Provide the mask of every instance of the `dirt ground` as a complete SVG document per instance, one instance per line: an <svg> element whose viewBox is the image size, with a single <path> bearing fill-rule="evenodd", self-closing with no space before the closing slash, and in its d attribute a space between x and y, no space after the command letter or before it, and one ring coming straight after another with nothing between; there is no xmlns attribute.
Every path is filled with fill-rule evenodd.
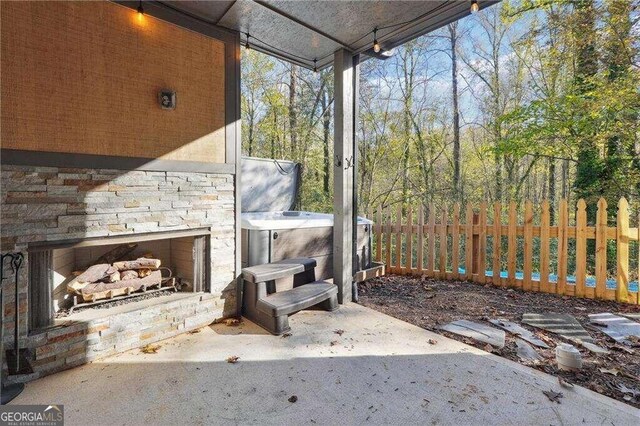
<svg viewBox="0 0 640 426"><path fill-rule="evenodd" d="M465 282L450 281L446 282L426 278L389 275L359 284L359 303L399 319L491 352L559 377L560 384L567 388L577 384L631 405L640 408L640 339L632 339L632 346L622 346L588 323L588 314L608 312L615 313L640 312L640 306L627 305L609 301L600 301L502 288ZM543 313L545 312L567 313L574 316L591 335L599 346L609 349L609 354L596 355L583 348L579 348L583 358L583 368L578 372L560 371L555 364L555 345L565 342L572 343L557 335L521 323L522 313ZM521 361L516 354L515 336L508 333L505 348L497 349L471 339L442 331L437 327L455 320L464 319L489 324L487 320L501 318L511 320L532 331L549 345L550 349L535 348L543 361Z"/></svg>

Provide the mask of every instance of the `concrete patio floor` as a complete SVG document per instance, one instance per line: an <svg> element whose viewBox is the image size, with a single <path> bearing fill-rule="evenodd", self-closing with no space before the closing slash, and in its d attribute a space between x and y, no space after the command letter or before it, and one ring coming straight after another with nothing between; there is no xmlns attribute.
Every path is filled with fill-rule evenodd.
<svg viewBox="0 0 640 426"><path fill-rule="evenodd" d="M236 328L217 323L195 334L186 334L164 341L157 354L145 354L134 350L29 383L13 404L64 404L67 425L214 424L517 424L640 424L640 413L634 408L582 388L565 389L560 387L556 378L419 328L355 304L350 304L333 313L306 310L291 317L292 337L273 337L249 321ZM541 392L550 389L564 393L561 404L552 402ZM226 358L233 355L241 357L236 364L227 363ZM295 394L297 403L287 401ZM338 329L344 330L342 336L335 333Z"/></svg>

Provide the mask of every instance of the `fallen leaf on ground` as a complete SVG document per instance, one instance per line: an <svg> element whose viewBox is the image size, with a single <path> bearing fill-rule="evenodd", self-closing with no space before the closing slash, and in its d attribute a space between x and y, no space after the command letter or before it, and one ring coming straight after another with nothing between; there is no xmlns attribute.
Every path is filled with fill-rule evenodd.
<svg viewBox="0 0 640 426"><path fill-rule="evenodd" d="M154 354L158 352L158 351L161 347L161 345L160 345L149 344L141 348L141 352L145 353L146 354Z"/></svg>
<svg viewBox="0 0 640 426"><path fill-rule="evenodd" d="M297 402L298 398L296 395L292 395L288 400L290 403L294 403Z"/></svg>
<svg viewBox="0 0 640 426"><path fill-rule="evenodd" d="M610 374L616 376L621 372L617 369L615 368L608 369L604 368L600 368L599 371L606 374Z"/></svg>
<svg viewBox="0 0 640 426"><path fill-rule="evenodd" d="M561 386L567 388L573 388L574 386L573 384L567 381L561 377L558 377L558 381Z"/></svg>
<svg viewBox="0 0 640 426"><path fill-rule="evenodd" d="M638 336L633 335L629 335L625 337L626 342L626 346L627 345L633 348L640 348L640 337Z"/></svg>
<svg viewBox="0 0 640 426"><path fill-rule="evenodd" d="M613 347L616 349L621 350L629 354L633 355L635 352L634 350L626 347L622 345L616 344Z"/></svg>
<svg viewBox="0 0 640 426"><path fill-rule="evenodd" d="M336 341L331 341L330 344L330 346L334 346L338 344L340 342Z"/></svg>
<svg viewBox="0 0 640 426"><path fill-rule="evenodd" d="M493 346L490 344L486 344L483 349L488 352L493 352L494 350Z"/></svg>
<svg viewBox="0 0 640 426"><path fill-rule="evenodd" d="M284 333L282 336L282 338L287 338L292 336L292 333Z"/></svg>
<svg viewBox="0 0 640 426"><path fill-rule="evenodd" d="M336 329L338 330L334 330L334 333L339 335L342 336L342 335L345 331L341 329Z"/></svg>
<svg viewBox="0 0 640 426"><path fill-rule="evenodd" d="M229 318L224 320L225 325L230 326L236 326L240 325L241 321L239 319L235 318Z"/></svg>
<svg viewBox="0 0 640 426"><path fill-rule="evenodd" d="M550 401L560 404L560 400L563 396L564 395L560 392L556 392L552 390L548 390L550 391L542 391L545 396L547 396Z"/></svg>
<svg viewBox="0 0 640 426"><path fill-rule="evenodd" d="M237 363L239 359L239 357L237 356L231 356L226 359L226 361L229 363Z"/></svg>
<svg viewBox="0 0 640 426"><path fill-rule="evenodd" d="M429 339L428 342L430 345L434 345L437 344L437 340L431 339Z"/></svg>
<svg viewBox="0 0 640 426"><path fill-rule="evenodd" d="M640 390L632 388L627 387L627 386L621 383L617 386L621 392L627 394L631 394L633 397L640 396Z"/></svg>
<svg viewBox="0 0 640 426"><path fill-rule="evenodd" d="M202 331L200 330L202 329L195 329L188 332L190 334L196 334Z"/></svg>

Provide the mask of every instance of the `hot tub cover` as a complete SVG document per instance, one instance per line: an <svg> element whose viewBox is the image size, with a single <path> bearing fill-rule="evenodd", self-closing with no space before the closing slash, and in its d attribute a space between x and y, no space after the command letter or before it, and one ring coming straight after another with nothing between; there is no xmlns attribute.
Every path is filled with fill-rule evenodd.
<svg viewBox="0 0 640 426"><path fill-rule="evenodd" d="M246 157L242 157L241 164L241 198L242 212L262 212L285 211L293 209L295 205L300 179L300 164L291 161Z"/></svg>

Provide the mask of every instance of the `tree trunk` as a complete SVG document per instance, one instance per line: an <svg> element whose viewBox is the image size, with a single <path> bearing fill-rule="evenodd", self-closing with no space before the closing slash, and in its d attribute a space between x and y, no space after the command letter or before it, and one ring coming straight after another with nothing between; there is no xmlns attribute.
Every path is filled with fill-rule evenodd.
<svg viewBox="0 0 640 426"><path fill-rule="evenodd" d="M412 111L413 99L414 81L415 63L412 56L414 52L409 44L403 60L404 88L403 125L404 141L405 145L402 156L402 196L401 201L403 205L402 211L404 216L406 212L406 205L409 201L408 191L409 187L409 168L410 148L412 144Z"/></svg>
<svg viewBox="0 0 640 426"><path fill-rule="evenodd" d="M322 108L324 112L323 121L323 190L326 196L328 197L330 193L330 161L329 152L330 134L331 130L330 126L331 116L331 110L328 106L329 100L328 87L326 87L322 96Z"/></svg>
<svg viewBox="0 0 640 426"><path fill-rule="evenodd" d="M276 138L277 132L277 116L274 110L273 115L273 132L271 136L271 158L274 159L276 158L276 142L277 136Z"/></svg>
<svg viewBox="0 0 640 426"><path fill-rule="evenodd" d="M576 50L576 66L574 88L576 95L581 97L586 101L593 86L592 78L597 74L597 55L595 41L595 14L593 0L579 0L574 3L574 11L575 23L572 29ZM593 135L584 130L582 141L579 145L579 151L577 155L576 178L575 182L576 196L587 200L587 215L589 223L595 223L597 197L602 194L599 182L602 172L601 161Z"/></svg>
<svg viewBox="0 0 640 426"><path fill-rule="evenodd" d="M550 158L548 164L547 175L548 183L547 188L550 211L551 224L555 224L555 214L556 192L556 187L555 170L556 166L555 163L555 159Z"/></svg>
<svg viewBox="0 0 640 426"><path fill-rule="evenodd" d="M460 161L460 123L458 99L458 82L457 59L457 23L453 23L448 25L450 36L450 53L452 68L452 72L451 76L452 80L453 121L453 180L452 184L454 193L453 197L456 202L461 202Z"/></svg>
<svg viewBox="0 0 640 426"><path fill-rule="evenodd" d="M289 120L290 130L291 152L291 160L298 161L297 122L296 88L297 84L297 66L292 64L290 72L289 97Z"/></svg>
<svg viewBox="0 0 640 426"><path fill-rule="evenodd" d="M499 153L495 153L494 157L495 163L495 201L503 201L503 194L502 173L503 175L502 166L502 157Z"/></svg>
<svg viewBox="0 0 640 426"><path fill-rule="evenodd" d="M249 114L248 133L248 155L252 157L253 151L254 128L254 119L253 114Z"/></svg>
<svg viewBox="0 0 640 426"><path fill-rule="evenodd" d="M562 176L562 190L561 197L565 199L568 199L569 195L569 172L570 164L568 159L566 159L562 161L562 172L561 170Z"/></svg>

